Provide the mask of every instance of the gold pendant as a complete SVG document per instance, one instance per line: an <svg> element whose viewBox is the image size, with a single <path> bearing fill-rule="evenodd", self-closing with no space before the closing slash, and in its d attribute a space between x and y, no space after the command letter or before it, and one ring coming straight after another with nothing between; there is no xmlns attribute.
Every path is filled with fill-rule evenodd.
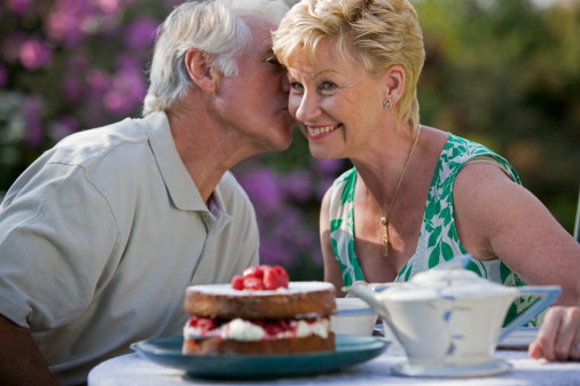
<svg viewBox="0 0 580 386"><path fill-rule="evenodd" d="M388 257L388 239L387 237L383 237L383 256Z"/></svg>
<svg viewBox="0 0 580 386"><path fill-rule="evenodd" d="M382 218L381 216L381 222L384 228L383 243L383 256L387 257L388 255L388 245L389 241L388 232L388 224L387 219L384 215Z"/></svg>

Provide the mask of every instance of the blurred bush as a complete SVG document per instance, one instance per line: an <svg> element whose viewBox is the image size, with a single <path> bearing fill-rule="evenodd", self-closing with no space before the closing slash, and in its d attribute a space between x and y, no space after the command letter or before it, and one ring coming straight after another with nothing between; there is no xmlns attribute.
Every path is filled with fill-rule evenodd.
<svg viewBox="0 0 580 386"><path fill-rule="evenodd" d="M507 157L518 169L526 186L543 201L562 224L572 232L580 175L580 8L578 0L565 0L547 8L536 6L541 0L414 0L425 34L427 61L419 86L422 122L481 142ZM7 190L18 175L42 152L67 134L107 124L128 116L138 117L147 86L146 74L155 28L180 0L4 0L0 5L0 192ZM321 257L318 239L318 206L323 193L336 175L350 166L345 160L316 160L309 156L305 139L297 132L289 151L255 157L237 166L234 172L255 203L262 236L261 254L264 262L285 265L294 280L322 279Z"/></svg>
<svg viewBox="0 0 580 386"><path fill-rule="evenodd" d="M439 1L422 1L416 3L425 37L427 61L419 86L422 122L441 128L480 142L508 158L520 173L524 185L543 201L562 225L572 233L580 183L580 1L576 0L443 0Z"/></svg>
<svg viewBox="0 0 580 386"><path fill-rule="evenodd" d="M127 115L138 116L147 87L145 70L149 59L155 31L159 22L178 1L170 0L3 0L0 10L0 189L5 191L16 177L44 150L66 135L76 131L107 124Z"/></svg>

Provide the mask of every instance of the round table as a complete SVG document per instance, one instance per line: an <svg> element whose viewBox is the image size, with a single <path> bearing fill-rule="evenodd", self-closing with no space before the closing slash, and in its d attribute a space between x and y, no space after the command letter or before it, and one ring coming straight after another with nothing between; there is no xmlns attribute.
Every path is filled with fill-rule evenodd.
<svg viewBox="0 0 580 386"><path fill-rule="evenodd" d="M580 362L551 363L541 360L532 360L524 350L497 350L494 356L511 364L511 370L501 375L469 378L433 378L396 376L391 373L391 368L407 360L404 355L388 350L380 356L364 363L345 368L340 372L305 378L293 378L259 381L220 381L189 378L184 371L156 364L134 353L121 356L108 360L95 367L89 374L88 386L160 386L183 385L246 385L250 384L267 385L373 385L459 385L465 386L524 385L537 386L580 385Z"/></svg>

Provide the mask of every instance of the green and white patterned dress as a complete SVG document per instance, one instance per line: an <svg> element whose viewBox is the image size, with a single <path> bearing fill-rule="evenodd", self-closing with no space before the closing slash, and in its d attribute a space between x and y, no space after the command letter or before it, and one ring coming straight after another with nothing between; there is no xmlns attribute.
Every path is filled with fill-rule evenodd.
<svg viewBox="0 0 580 386"><path fill-rule="evenodd" d="M468 162L492 162L501 168L514 181L521 185L519 177L509 162L486 147L449 133L448 140L442 151L428 194L417 249L411 258L398 273L395 281L407 281L417 273L434 267L459 255L467 253L459 239L454 221L453 190L455 179L462 166ZM344 286L348 286L355 282L365 280L354 250L354 206L353 201L357 175L356 168L352 168L336 179L330 189L330 239L332 248L342 273ZM467 267L483 278L509 286L519 286L526 285L501 260L483 261L472 259ZM535 298L522 298L514 303L505 321L522 312Z"/></svg>

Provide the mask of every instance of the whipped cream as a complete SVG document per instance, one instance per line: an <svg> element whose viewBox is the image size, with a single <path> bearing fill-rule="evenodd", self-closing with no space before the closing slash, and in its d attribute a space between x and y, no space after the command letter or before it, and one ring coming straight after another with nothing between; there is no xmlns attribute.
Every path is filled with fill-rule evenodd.
<svg viewBox="0 0 580 386"><path fill-rule="evenodd" d="M266 334L265 330L263 328L248 321L245 321L239 318L236 318L222 327L221 330L221 337L226 340L233 340L250 342L255 341L259 341L263 339Z"/></svg>
<svg viewBox="0 0 580 386"><path fill-rule="evenodd" d="M319 317L315 319L310 319L290 320L287 328L273 335L269 335L263 327L246 320L238 318L232 320L212 330L207 331L192 327L187 322L183 330L184 340L193 340L212 337L220 337L225 340L231 340L251 342L269 339L277 339L300 338L316 335L322 338L327 338L330 330L330 317Z"/></svg>
<svg viewBox="0 0 580 386"><path fill-rule="evenodd" d="M325 339L327 339L330 328L330 319L326 318L319 318L316 322L310 323L304 320L298 320L298 327L296 333L296 337L300 338L315 335Z"/></svg>

